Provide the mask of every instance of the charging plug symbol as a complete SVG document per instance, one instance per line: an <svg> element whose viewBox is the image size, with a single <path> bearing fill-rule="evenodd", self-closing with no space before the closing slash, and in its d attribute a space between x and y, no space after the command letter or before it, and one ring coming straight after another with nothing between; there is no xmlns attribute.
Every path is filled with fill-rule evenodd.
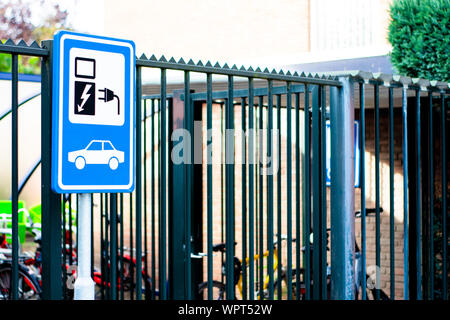
<svg viewBox="0 0 450 320"><path fill-rule="evenodd" d="M112 101L115 97L117 100L117 114L120 115L120 100L118 96L114 94L115 93L111 90L106 88L102 89L99 89L99 95L98 99L107 102ZM100 93L103 93L103 97L100 96Z"/></svg>

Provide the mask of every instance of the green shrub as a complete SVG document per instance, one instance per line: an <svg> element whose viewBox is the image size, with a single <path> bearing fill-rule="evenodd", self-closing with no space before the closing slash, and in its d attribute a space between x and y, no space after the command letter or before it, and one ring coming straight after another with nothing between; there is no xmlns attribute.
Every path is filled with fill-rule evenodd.
<svg viewBox="0 0 450 320"><path fill-rule="evenodd" d="M25 56L19 55L18 60L18 72L22 74L40 74L40 58L32 56ZM11 72L11 68L12 60L11 55L9 54L0 53L0 72Z"/></svg>
<svg viewBox="0 0 450 320"><path fill-rule="evenodd" d="M390 13L391 21L389 27L388 39L392 46L391 61L396 70L401 74L413 77L418 77L433 80L450 81L450 60L449 56L450 40L450 0L394 0L390 7Z"/></svg>

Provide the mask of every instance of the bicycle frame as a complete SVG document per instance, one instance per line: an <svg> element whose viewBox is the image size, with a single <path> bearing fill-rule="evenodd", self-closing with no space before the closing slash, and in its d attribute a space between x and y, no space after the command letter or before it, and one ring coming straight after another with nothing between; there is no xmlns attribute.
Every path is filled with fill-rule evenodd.
<svg viewBox="0 0 450 320"><path fill-rule="evenodd" d="M278 262L277 248L278 247L274 246L273 253L274 260L273 267L274 274L275 274L277 270ZM241 271L238 282L236 285L238 288L240 295L243 296L243 287L242 283L243 281L242 277L242 273ZM266 290L268 289L270 278L268 274L267 274L265 278L264 277L263 289ZM252 257L254 261L258 261L260 258L260 254L256 254ZM267 258L269 255L270 251L268 250L263 253L263 258ZM246 267L248 267L250 259L248 256L246 259ZM258 295L258 300L260 300L260 295ZM239 261L242 263L240 259Z"/></svg>

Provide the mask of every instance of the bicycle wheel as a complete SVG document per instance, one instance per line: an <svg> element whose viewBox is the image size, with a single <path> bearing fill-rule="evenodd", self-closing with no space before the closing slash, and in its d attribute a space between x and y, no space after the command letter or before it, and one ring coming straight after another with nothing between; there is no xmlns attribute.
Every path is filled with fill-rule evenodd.
<svg viewBox="0 0 450 320"><path fill-rule="evenodd" d="M135 263L130 261L131 260L127 258L123 258L123 271L122 275L119 268L118 281L120 281L122 276L123 282L123 290L126 292L130 292L130 290L136 290L136 268ZM142 299L149 299L151 295L151 279L146 275L144 271L141 273L142 285L141 289L142 295ZM120 260L120 257L117 259Z"/></svg>
<svg viewBox="0 0 450 320"><path fill-rule="evenodd" d="M225 290L225 285L221 282L217 281L213 281L212 283L213 295L212 293L213 300L224 300ZM199 294L202 300L208 300L208 282L204 282L199 285Z"/></svg>
<svg viewBox="0 0 450 320"><path fill-rule="evenodd" d="M123 269L118 268L117 273L117 298L121 297L123 289L124 299L126 300L130 300L132 296L136 300L136 268L135 264L128 259L129 258L124 258L123 263ZM102 283L101 272L94 272L94 281L96 284L95 294L96 300L101 300L103 296L105 298L109 297L111 293L111 289L109 281L107 279L103 279L103 286ZM141 275L142 282L141 291L142 293L141 300L146 300L150 299L152 293L151 286L151 279L142 272ZM120 257L117 259L120 260Z"/></svg>
<svg viewBox="0 0 450 320"><path fill-rule="evenodd" d="M31 275L28 272L23 266L19 265L18 276L18 300L36 300L40 299L41 290L39 285L35 278ZM12 265L9 263L5 263L0 266L0 300L6 300L11 299Z"/></svg>

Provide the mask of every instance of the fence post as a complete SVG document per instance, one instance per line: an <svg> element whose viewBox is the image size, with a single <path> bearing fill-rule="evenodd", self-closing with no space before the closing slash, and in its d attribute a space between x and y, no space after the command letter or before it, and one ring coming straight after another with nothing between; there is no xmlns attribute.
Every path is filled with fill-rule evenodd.
<svg viewBox="0 0 450 320"><path fill-rule="evenodd" d="M331 131L331 298L335 300L353 300L355 295L355 282L354 261L355 257L354 198L354 123L353 84L352 79L341 77L342 88L330 87Z"/></svg>
<svg viewBox="0 0 450 320"><path fill-rule="evenodd" d="M186 299L185 290L185 283L186 279L185 268L185 258L186 252L185 235L186 213L186 193L187 183L186 178L187 164L184 162L172 162L171 155L174 151L175 146L186 147L181 153L184 158L188 155L184 154L191 143L183 140L191 138L184 135L175 137L181 140L172 141L173 133L176 130L184 130L186 111L184 107L184 102L180 96L185 92L180 90L175 90L173 94L173 101L171 113L171 117L169 120L169 173L170 178L169 183L169 203L169 234L169 281L170 291L169 299L178 300Z"/></svg>
<svg viewBox="0 0 450 320"><path fill-rule="evenodd" d="M57 300L62 298L62 293L61 226L61 196L51 191L51 148L52 130L51 126L52 122L52 79L53 65L52 56L53 44L52 40L42 42L43 47L49 50L49 56L42 59L41 76L41 156L42 163L41 166L42 173L41 177L42 227L42 298L46 300Z"/></svg>

